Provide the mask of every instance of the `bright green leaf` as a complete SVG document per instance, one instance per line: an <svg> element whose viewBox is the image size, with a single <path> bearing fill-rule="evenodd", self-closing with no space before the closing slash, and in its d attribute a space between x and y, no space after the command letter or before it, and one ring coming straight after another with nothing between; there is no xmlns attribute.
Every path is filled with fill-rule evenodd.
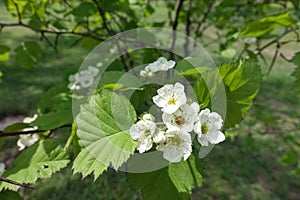
<svg viewBox="0 0 300 200"><path fill-rule="evenodd" d="M110 165L117 170L123 163L127 161L130 156L135 150L137 143L132 140L129 134L129 128L136 120L136 115L133 107L126 98L108 90L104 90L99 94L92 96L88 104L82 106L80 111L76 119L77 130L77 134L80 140L81 145L83 145L83 149L76 158L73 166L74 172L80 172L85 176L93 172L95 179Z"/></svg>
<svg viewBox="0 0 300 200"><path fill-rule="evenodd" d="M6 46L0 45L0 62L3 61L8 61L10 57L10 48Z"/></svg>
<svg viewBox="0 0 300 200"><path fill-rule="evenodd" d="M281 26L287 27L291 27L295 26L295 23L293 19L289 13L287 12L276 15L268 16L263 18L258 21L249 24L240 32L240 36L249 37L259 37L264 35L268 33L278 27Z"/></svg>
<svg viewBox="0 0 300 200"><path fill-rule="evenodd" d="M37 63L40 58L42 54L42 50L40 46L35 42L24 42L16 49L17 57L18 61L22 67L27 68L31 68Z"/></svg>
<svg viewBox="0 0 300 200"><path fill-rule="evenodd" d="M6 178L20 183L27 184L36 182L38 178L48 178L54 173L67 166L69 162L68 156L64 150L52 139L48 139L46 140L42 140L29 147L22 152L16 159L13 164L13 168L7 170L1 175ZM16 191L20 187L18 186L3 182L0 182L0 191L7 189Z"/></svg>

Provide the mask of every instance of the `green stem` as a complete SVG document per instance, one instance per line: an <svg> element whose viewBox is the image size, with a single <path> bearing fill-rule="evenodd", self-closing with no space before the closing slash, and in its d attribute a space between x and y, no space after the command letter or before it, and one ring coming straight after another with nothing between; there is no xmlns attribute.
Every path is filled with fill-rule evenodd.
<svg viewBox="0 0 300 200"><path fill-rule="evenodd" d="M76 124L74 121L72 124L72 129L71 134L66 143L64 147L64 149L66 152L69 148L69 147L71 144L76 133Z"/></svg>

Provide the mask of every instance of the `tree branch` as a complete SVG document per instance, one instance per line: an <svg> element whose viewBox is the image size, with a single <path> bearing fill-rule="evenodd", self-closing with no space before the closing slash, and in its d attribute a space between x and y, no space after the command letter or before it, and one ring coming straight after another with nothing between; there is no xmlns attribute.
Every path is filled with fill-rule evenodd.
<svg viewBox="0 0 300 200"><path fill-rule="evenodd" d="M188 3L186 15L186 23L185 32L187 36L185 39L186 39L184 46L184 54L186 57L189 53L189 43L190 29L191 23L190 16L191 12L190 14L191 4L191 0L188 0Z"/></svg>
<svg viewBox="0 0 300 200"><path fill-rule="evenodd" d="M179 14L182 7L183 3L184 0L178 0L175 7L175 13L174 18L172 24L173 35L170 49L170 55L171 59L174 59L174 56L172 52L173 51L176 39L176 33L175 31L177 30Z"/></svg>
<svg viewBox="0 0 300 200"><path fill-rule="evenodd" d="M42 29L32 26L25 24L21 22L17 22L19 23L0 23L0 29L4 28L5 27L24 27L31 30L42 33L57 34L61 35L63 34L67 34L83 36L87 37L92 38L99 41L104 41L104 39L94 35L90 33L81 32L71 31L64 31L56 30Z"/></svg>
<svg viewBox="0 0 300 200"><path fill-rule="evenodd" d="M110 28L107 23L107 19L105 15L105 11L102 8L99 2L100 1L94 0L92 1L94 2L101 17L103 22L103 26L109 34L110 36L114 36L116 34L113 29ZM124 70L127 71L129 70L129 68L124 57L124 55L121 55L120 58L122 63L124 67ZM121 52L121 49L119 44L117 40L115 40L116 45L119 53Z"/></svg>
<svg viewBox="0 0 300 200"><path fill-rule="evenodd" d="M11 184L26 188L34 190L34 187L32 187L28 185L22 184L12 180L5 178L0 176L0 181L6 182Z"/></svg>

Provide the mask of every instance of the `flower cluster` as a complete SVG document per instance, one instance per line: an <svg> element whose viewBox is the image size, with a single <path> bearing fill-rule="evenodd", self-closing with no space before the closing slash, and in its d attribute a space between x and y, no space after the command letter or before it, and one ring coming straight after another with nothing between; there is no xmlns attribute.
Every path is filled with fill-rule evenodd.
<svg viewBox="0 0 300 200"><path fill-rule="evenodd" d="M174 85L168 84L157 90L157 95L153 97L153 102L161 109L163 122L155 122L155 118L150 114L145 114L137 123L132 125L130 129L130 134L133 140L137 141L138 145L137 149L139 153L143 153L151 149L155 142L156 149L163 152L163 157L168 161L173 163L188 159L192 151L192 133L196 133L198 142L203 146L207 146L210 144L216 144L225 140L225 136L220 130L223 124L223 120L219 114L215 112L211 112L208 108L200 111L199 103L194 102L188 103L183 84L179 83L175 83Z"/></svg>
<svg viewBox="0 0 300 200"><path fill-rule="evenodd" d="M167 71L175 66L176 62L172 60L168 61L165 58L161 57L157 59L159 60L152 63L151 63L144 68L145 69L140 71L140 76L147 77L152 77L154 74L155 73L159 71Z"/></svg>
<svg viewBox="0 0 300 200"><path fill-rule="evenodd" d="M31 146L32 145L39 140L39 135L36 133L32 133L34 134L23 134L19 135L19 140L17 142L17 146L19 147L19 151L21 151L27 147ZM38 116L36 113L32 118L30 117L28 117L24 118L23 122L26 123L30 123L34 121ZM38 127L34 126L36 127L28 128L23 129L23 131L33 131L38 129Z"/></svg>
<svg viewBox="0 0 300 200"><path fill-rule="evenodd" d="M95 67L91 66L90 65L87 69L71 75L69 77L69 81L68 88L72 90L79 90L83 88L87 88L91 86L93 83L95 78L99 72L99 69Z"/></svg>

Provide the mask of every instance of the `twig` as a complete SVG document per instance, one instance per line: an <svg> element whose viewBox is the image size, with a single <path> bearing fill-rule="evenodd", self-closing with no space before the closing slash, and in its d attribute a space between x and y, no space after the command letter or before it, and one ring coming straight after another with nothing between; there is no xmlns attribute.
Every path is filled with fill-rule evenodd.
<svg viewBox="0 0 300 200"><path fill-rule="evenodd" d="M53 34L58 34L62 35L63 34L67 34L78 35L92 38L99 41L104 41L104 39L92 34L88 33L72 31L62 31L56 30L42 29L32 26L25 24L21 22L22 23L18 22L20 23L0 23L0 29L6 27L24 27L30 29L34 31Z"/></svg>
<svg viewBox="0 0 300 200"><path fill-rule="evenodd" d="M67 125L63 125L54 129L48 130L34 130L24 131L8 132L3 132L3 130L0 130L0 139L1 137L14 136L24 134L28 134L39 133L43 132L50 131L50 134L55 131L61 128L68 127L70 127L70 125L66 124Z"/></svg>
<svg viewBox="0 0 300 200"><path fill-rule="evenodd" d="M295 30L293 29L287 29L287 30L276 38L272 40L263 46L258 49L255 50L259 52L260 52L262 51L271 45L276 43L283 37L289 33Z"/></svg>
<svg viewBox="0 0 300 200"><path fill-rule="evenodd" d="M202 19L199 22L196 28L196 38L200 38L202 36L204 29L207 26L204 26L205 23L208 18L209 15L212 10L215 6L214 3L216 2L213 2L209 3L209 4L206 11L205 12Z"/></svg>
<svg viewBox="0 0 300 200"><path fill-rule="evenodd" d="M191 23L190 16L191 12L190 14L191 4L191 0L188 0L188 3L186 15L186 25L185 30L187 38L186 36L185 39L186 40L184 46L184 52L185 58L189 53L189 43L190 29Z"/></svg>
<svg viewBox="0 0 300 200"><path fill-rule="evenodd" d="M34 187L32 187L28 185L19 183L15 181L5 178L0 176L0 181L6 182L11 184L26 188L34 190Z"/></svg>
<svg viewBox="0 0 300 200"><path fill-rule="evenodd" d="M271 63L268 70L267 75L269 75L274 65L276 60L281 46L279 42L278 41L276 51L275 52Z"/></svg>
<svg viewBox="0 0 300 200"><path fill-rule="evenodd" d="M170 55L171 59L174 59L174 56L172 52L173 51L176 39L176 32L178 24L178 20L180 11L182 7L183 3L184 0L178 0L176 4L175 11L175 13L172 25L173 34L170 50Z"/></svg>
<svg viewBox="0 0 300 200"><path fill-rule="evenodd" d="M110 36L114 36L116 34L113 30L113 29L110 28L107 23L107 19L105 15L105 11L102 8L98 0L93 0L93 2L94 2L101 17L103 22L103 26L109 34ZM120 58L126 72L127 71L129 70L129 68L126 63L126 61L123 55L120 55ZM119 44L117 40L113 40L115 41L119 54L121 51L121 49Z"/></svg>

